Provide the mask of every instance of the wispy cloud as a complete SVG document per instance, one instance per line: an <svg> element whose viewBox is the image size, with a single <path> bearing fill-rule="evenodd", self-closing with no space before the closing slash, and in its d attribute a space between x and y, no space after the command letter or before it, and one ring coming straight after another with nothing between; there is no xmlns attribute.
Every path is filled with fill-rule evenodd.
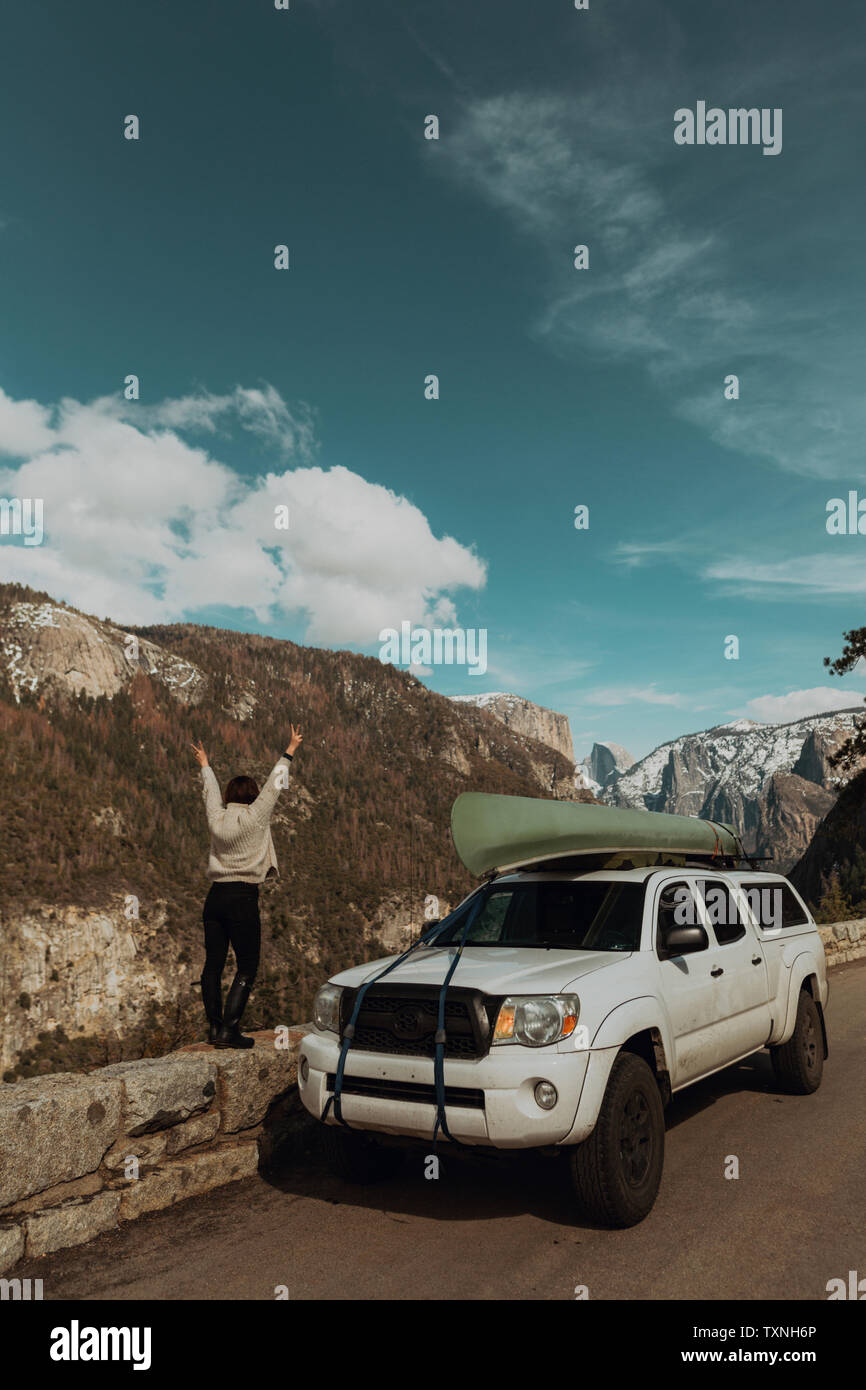
<svg viewBox="0 0 866 1390"><path fill-rule="evenodd" d="M232 428L238 427L258 437L263 444L276 448L283 454L309 459L316 453L315 419L312 410L304 404L291 409L272 385L265 383L259 388L236 387L230 392L219 395L205 391L174 399L168 398L155 404L126 401L115 396L101 398L92 404L94 409L146 428L162 427L206 434L230 433Z"/></svg>
<svg viewBox="0 0 866 1390"><path fill-rule="evenodd" d="M541 286L547 297L530 330L558 352L591 350L594 357L642 363L675 414L697 425L722 446L806 476L843 476L859 456L866 423L860 315L849 288L823 299L804 282L794 285L777 268L811 258L808 206L775 236L780 259L743 271L741 236L720 217L718 196L711 206L682 197L674 143L657 139L662 121L673 116L668 90L645 80L632 90L608 81L577 95L515 91L467 100L454 137L434 156L443 169L480 194L536 246L548 269ZM591 270L571 270L571 247L576 241L590 244ZM729 372L741 377L740 400L725 401L722 382ZM691 91L695 81L683 79L683 91ZM736 91L749 85L739 73Z"/></svg>
<svg viewBox="0 0 866 1390"><path fill-rule="evenodd" d="M692 700L681 693L660 691L653 682L644 686L628 685L601 687L581 693L580 697L583 704L597 706L620 706L634 703L688 708L692 708Z"/></svg>
<svg viewBox="0 0 866 1390"><path fill-rule="evenodd" d="M866 566L861 555L852 553L833 555L827 551L816 554L795 556L774 562L762 562L748 556L738 556L719 560L705 567L703 578L725 585L722 591L726 594L767 599L779 598L790 599L795 593L799 600L811 596L857 596L866 593ZM839 537L838 543L843 546L847 538Z"/></svg>
<svg viewBox="0 0 866 1390"><path fill-rule="evenodd" d="M559 705L566 694L571 696L576 682L597 665L595 661L556 656L556 642L552 641L545 648L543 668L539 669L538 647L523 643L515 644L510 640L510 634L502 634L493 647L488 663L489 680L496 682L504 692L520 693L531 685L534 691L534 698L541 704L548 702Z"/></svg>
<svg viewBox="0 0 866 1390"><path fill-rule="evenodd" d="M611 556L612 562L631 569L640 567L657 560L683 558L687 544L683 539L672 538L656 542L620 542L615 546Z"/></svg>

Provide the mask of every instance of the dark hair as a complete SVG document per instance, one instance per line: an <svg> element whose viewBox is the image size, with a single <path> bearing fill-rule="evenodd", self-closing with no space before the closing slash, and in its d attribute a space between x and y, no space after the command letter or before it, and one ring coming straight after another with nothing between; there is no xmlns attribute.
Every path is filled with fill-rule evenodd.
<svg viewBox="0 0 866 1390"><path fill-rule="evenodd" d="M231 779L227 784L224 793L224 804L227 805L231 802L245 804L250 804L255 801L259 794L259 789L255 779L249 776L242 775Z"/></svg>

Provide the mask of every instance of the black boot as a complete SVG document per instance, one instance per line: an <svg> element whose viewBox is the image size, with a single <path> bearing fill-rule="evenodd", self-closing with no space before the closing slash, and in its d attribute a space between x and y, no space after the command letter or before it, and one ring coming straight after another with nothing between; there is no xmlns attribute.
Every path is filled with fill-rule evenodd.
<svg viewBox="0 0 866 1390"><path fill-rule="evenodd" d="M204 1008L209 1024L209 1043L214 1044L223 1022L222 993L220 977L203 976L200 982Z"/></svg>
<svg viewBox="0 0 866 1390"><path fill-rule="evenodd" d="M218 1048L248 1049L254 1047L254 1040L241 1034L238 1026L248 1000L252 986L252 980L240 974L236 974L229 991L223 1014L223 1022L214 1040L214 1045Z"/></svg>

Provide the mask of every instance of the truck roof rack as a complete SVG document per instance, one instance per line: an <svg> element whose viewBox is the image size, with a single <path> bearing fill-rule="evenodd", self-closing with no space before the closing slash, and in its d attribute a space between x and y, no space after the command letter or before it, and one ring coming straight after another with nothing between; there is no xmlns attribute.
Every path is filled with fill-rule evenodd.
<svg viewBox="0 0 866 1390"><path fill-rule="evenodd" d="M505 873L547 873L559 871L589 873L604 869L673 868L714 870L735 870L740 863L747 863L750 868L758 872L761 861L770 861L774 856L767 855L761 856L744 853L738 855L728 854L713 855L679 854L662 852L636 851L619 851L615 854L586 854L557 856L510 870L499 872L491 869L483 878L488 882Z"/></svg>

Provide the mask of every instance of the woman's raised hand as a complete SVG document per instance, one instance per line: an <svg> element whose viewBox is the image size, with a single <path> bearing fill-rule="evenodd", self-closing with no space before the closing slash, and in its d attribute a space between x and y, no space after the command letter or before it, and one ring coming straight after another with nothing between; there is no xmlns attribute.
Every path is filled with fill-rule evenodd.
<svg viewBox="0 0 866 1390"><path fill-rule="evenodd" d="M200 740L198 744L194 743L191 745L195 753L196 758L200 767L203 768L208 766L208 757Z"/></svg>
<svg viewBox="0 0 866 1390"><path fill-rule="evenodd" d="M296 750L303 740L303 736L299 726L297 729L292 723L291 728L291 738L288 747L287 752L293 755Z"/></svg>

